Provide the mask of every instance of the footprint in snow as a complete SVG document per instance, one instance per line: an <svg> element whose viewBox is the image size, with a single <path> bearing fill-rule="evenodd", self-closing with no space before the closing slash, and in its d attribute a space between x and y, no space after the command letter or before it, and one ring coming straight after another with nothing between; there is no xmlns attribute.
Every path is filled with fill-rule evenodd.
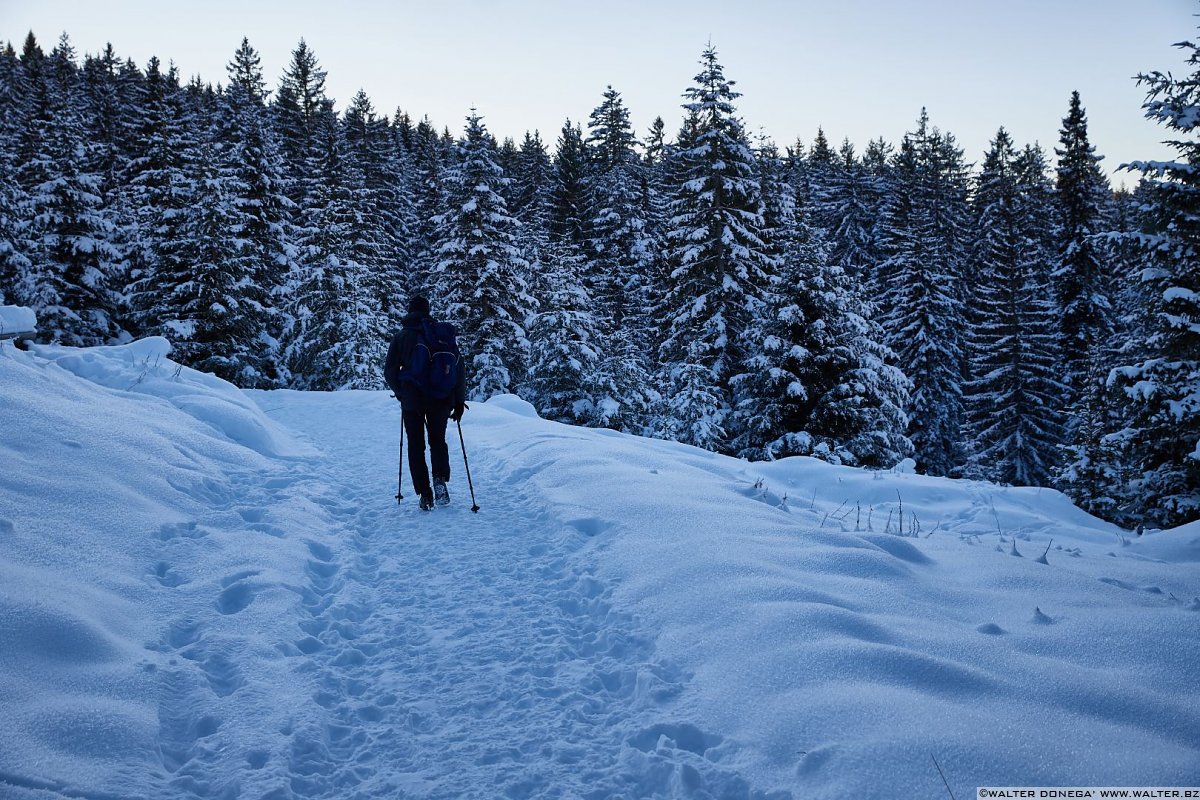
<svg viewBox="0 0 1200 800"><path fill-rule="evenodd" d="M174 570L174 569L167 561L160 561L156 563L151 572L154 577L160 585L169 588L174 588L189 583L189 579Z"/></svg>
<svg viewBox="0 0 1200 800"><path fill-rule="evenodd" d="M199 528L198 523L194 521L164 524L159 528L158 537L160 540L166 542L178 538L187 538L194 539L201 538L207 535L207 531Z"/></svg>

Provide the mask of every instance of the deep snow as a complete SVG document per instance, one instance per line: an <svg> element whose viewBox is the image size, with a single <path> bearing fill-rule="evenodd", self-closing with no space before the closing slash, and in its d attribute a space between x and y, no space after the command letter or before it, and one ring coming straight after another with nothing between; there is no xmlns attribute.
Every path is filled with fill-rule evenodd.
<svg viewBox="0 0 1200 800"><path fill-rule="evenodd" d="M36 315L33 310L22 306L0 305L0 338L5 334L22 333L28 333L36 330Z"/></svg>
<svg viewBox="0 0 1200 800"><path fill-rule="evenodd" d="M1057 492L840 468L806 458L753 465L676 444L548 423L511 395L472 407L463 422L481 512L473 516L460 461L455 462L452 506L427 515L395 500L399 414L386 392L241 392L216 378L173 365L161 338L117 348L0 350L0 797L290 798L423 797L945 797L934 756L959 798L981 785L1200 785L1200 524L1136 537L1078 511Z"/></svg>

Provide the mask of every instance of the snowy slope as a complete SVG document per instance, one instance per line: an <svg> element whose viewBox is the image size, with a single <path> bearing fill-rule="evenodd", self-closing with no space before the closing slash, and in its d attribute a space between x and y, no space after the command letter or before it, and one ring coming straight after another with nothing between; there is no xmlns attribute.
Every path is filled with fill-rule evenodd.
<svg viewBox="0 0 1200 800"><path fill-rule="evenodd" d="M0 350L0 783L2 798L98 797L933 797L945 793L933 755L959 798L981 785L1200 784L1200 526L1134 537L1075 510L1059 493L834 467L807 459L752 465L679 445L545 422L513 396L472 407L463 423L481 512L473 516L459 461L452 482L455 503L428 516L394 501L398 414L386 392L246 392L169 362L163 339L117 348Z"/></svg>

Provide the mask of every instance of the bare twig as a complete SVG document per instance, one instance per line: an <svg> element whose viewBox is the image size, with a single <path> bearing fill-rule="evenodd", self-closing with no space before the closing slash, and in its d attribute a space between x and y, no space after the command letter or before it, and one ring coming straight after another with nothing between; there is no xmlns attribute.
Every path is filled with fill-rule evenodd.
<svg viewBox="0 0 1200 800"><path fill-rule="evenodd" d="M831 513L834 517L840 520L841 518L836 517L837 513L846 505L847 501L843 500L841 504Z"/></svg>
<svg viewBox="0 0 1200 800"><path fill-rule="evenodd" d="M944 774L933 753L931 751L931 757L939 774L940 775L947 790L952 800L957 800Z"/></svg>
<svg viewBox="0 0 1200 800"><path fill-rule="evenodd" d="M1003 533L998 516L994 505L994 501L989 495L989 504L993 513L999 535L1003 538Z"/></svg>

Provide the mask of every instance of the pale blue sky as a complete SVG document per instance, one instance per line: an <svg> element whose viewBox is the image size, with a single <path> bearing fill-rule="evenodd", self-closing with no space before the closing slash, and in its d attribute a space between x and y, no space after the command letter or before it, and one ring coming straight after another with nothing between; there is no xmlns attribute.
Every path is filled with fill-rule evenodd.
<svg viewBox="0 0 1200 800"><path fill-rule="evenodd" d="M997 127L1004 124L1019 143L1039 141L1049 150L1056 142L1071 90L1079 89L1089 116L1091 137L1110 171L1125 160L1165 156L1164 132L1141 117L1143 93L1130 76L1151 69L1186 71L1174 42L1195 36L1200 3L1191 0L912 0L908 2L740 0L607 0L589 3L547 0L472 0L407 2L243 2L164 3L160 0L0 0L0 36L18 46L31 28L48 51L65 29L80 52L97 52L110 40L118 52L143 65L152 54L175 61L185 77L196 74L211 82L225 81L225 65L244 34L261 54L269 85L274 86L299 38L304 37L329 74L327 88L341 109L361 86L385 115L399 107L459 132L468 109L475 104L494 134L518 138L535 127L551 145L566 117L584 122L609 83L623 94L640 137L659 114L673 135L679 124L681 95L697 71L700 52L710 38L740 92L739 111L751 131L763 130L783 146L799 137L810 143L819 124L835 144L847 136L859 147L878 135L896 143L926 105L933 123L956 134L970 161L979 161Z"/></svg>

